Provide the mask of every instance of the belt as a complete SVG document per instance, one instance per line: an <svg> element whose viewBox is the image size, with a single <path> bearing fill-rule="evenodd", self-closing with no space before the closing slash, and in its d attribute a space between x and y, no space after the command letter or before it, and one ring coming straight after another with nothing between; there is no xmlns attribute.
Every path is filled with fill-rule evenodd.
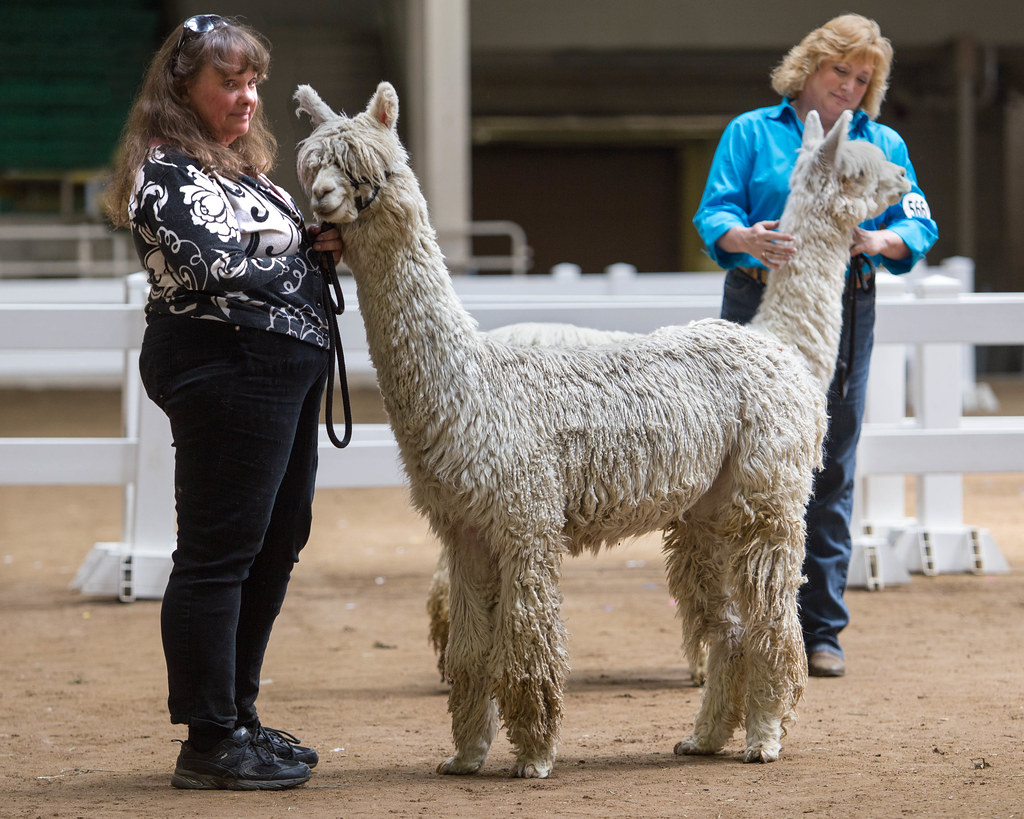
<svg viewBox="0 0 1024 819"><path fill-rule="evenodd" d="M768 271L764 268L758 267L736 267L734 269L752 279L765 286L767 282L767 275Z"/></svg>
<svg viewBox="0 0 1024 819"><path fill-rule="evenodd" d="M763 285L767 285L768 270L760 267L736 267L735 270L758 282ZM874 271L870 272L862 272L861 275L851 277L854 281L855 288L858 290L870 291L874 281Z"/></svg>

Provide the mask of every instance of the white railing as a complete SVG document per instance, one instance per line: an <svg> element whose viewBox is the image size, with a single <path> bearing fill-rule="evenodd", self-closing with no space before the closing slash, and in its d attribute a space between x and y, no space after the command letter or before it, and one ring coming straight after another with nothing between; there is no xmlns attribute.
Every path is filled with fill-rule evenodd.
<svg viewBox="0 0 1024 819"><path fill-rule="evenodd" d="M64 277L68 276L95 277L107 276L119 278L138 269L138 262L128 231L115 231L101 224L89 223L65 223L56 221L52 223L0 224L0 279L22 277ZM18 258L18 253L31 247L33 258Z"/></svg>
<svg viewBox="0 0 1024 819"><path fill-rule="evenodd" d="M901 280L881 273L869 406L861 446L856 518L865 528L858 536L849 585L875 588L904 580L907 572L1002 571L1009 569L985 530L964 526L957 493L963 472L1024 472L1024 418L961 418L963 345L1024 344L1024 294L960 294L947 278L924 278L915 294L905 293ZM52 354L105 352L117 355L123 384L124 428L121 438L0 438L0 484L101 484L122 486L126 492L122 542L96 545L73 582L84 593L115 594L124 600L161 597L174 539L171 450L166 419L142 393L135 364L143 330L144 276L130 276L122 303L39 303L6 301L0 286L0 352L26 350ZM719 314L721 274L639 274L622 264L602 275L581 276L569 266L551 276L460 278L455 281L463 303L485 330L520 321L552 321L639 332ZM348 449L335 450L322 430L318 488L401 485L405 481L388 426L358 424ZM348 368L355 376L373 377L357 303L353 298L341 323ZM904 418L907 349L914 349L917 417ZM917 511L913 521L904 517L902 475L918 475Z"/></svg>
<svg viewBox="0 0 1024 819"><path fill-rule="evenodd" d="M525 275L533 265L532 249L528 244L525 230L516 223L504 220L469 221L462 229L451 231L438 230L438 237L442 242L453 237L459 239L468 238L471 247L475 237L499 237L508 241L509 248L507 254L472 254L466 259L448 259L450 269L460 272L506 271L515 276Z"/></svg>
<svg viewBox="0 0 1024 819"><path fill-rule="evenodd" d="M892 276L879 276L878 309L865 419L858 455L859 480L855 497L855 550L848 583L874 588L907 581L908 573L1003 572L1009 568L987 529L963 524L963 473L1024 472L1024 417L1002 416L963 417L963 406L979 403L980 386L974 383L973 345L1024 344L1024 294L977 294L964 292L963 259L953 259L950 264L961 276L934 275L924 270L910 278L914 294L905 292L907 282ZM916 477L915 517L907 518L904 475ZM914 416L906 417L906 405L914 407Z"/></svg>

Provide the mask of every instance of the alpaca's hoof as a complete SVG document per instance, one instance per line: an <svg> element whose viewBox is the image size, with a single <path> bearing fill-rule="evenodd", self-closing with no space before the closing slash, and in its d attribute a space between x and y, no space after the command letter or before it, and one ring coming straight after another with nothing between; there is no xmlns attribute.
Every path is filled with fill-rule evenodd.
<svg viewBox="0 0 1024 819"><path fill-rule="evenodd" d="M674 755L711 755L716 753L718 749L706 747L700 744L695 736L691 736L686 739L679 742L674 746Z"/></svg>
<svg viewBox="0 0 1024 819"><path fill-rule="evenodd" d="M461 761L458 755L451 757L438 765L436 773L450 775L468 775L476 773L482 765L482 761L477 761L469 762L462 760Z"/></svg>
<svg viewBox="0 0 1024 819"><path fill-rule="evenodd" d="M743 761L749 763L766 763L775 761L778 759L781 748L780 743L759 743L748 746L745 750L743 756Z"/></svg>
<svg viewBox="0 0 1024 819"><path fill-rule="evenodd" d="M548 762L523 762L516 765L512 772L514 776L521 778L548 778L553 767L552 763Z"/></svg>

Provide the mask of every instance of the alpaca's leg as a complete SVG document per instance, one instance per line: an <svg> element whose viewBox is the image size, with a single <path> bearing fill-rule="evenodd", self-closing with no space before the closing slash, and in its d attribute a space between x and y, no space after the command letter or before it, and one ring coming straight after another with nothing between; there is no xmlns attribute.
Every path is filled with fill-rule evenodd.
<svg viewBox="0 0 1024 819"><path fill-rule="evenodd" d="M690 665L691 680L700 687L706 682L708 641L714 619L713 614L722 607L721 571L714 553L708 554L704 548L712 545L708 538L700 539L695 536L703 524L688 517L685 521L673 524L665 530L663 541L669 590L676 602L677 610L682 626L682 647Z"/></svg>
<svg viewBox="0 0 1024 819"><path fill-rule="evenodd" d="M771 762L778 758L786 727L795 717L795 710L806 683L806 660L797 604L797 591L802 581L801 567L803 557L804 529L801 509L795 511L788 526L780 527L789 537L771 533L759 554L748 553L746 563L740 566L736 577L738 602L745 625L742 641L747 683L745 709L746 747L743 760L747 762Z"/></svg>
<svg viewBox="0 0 1024 819"><path fill-rule="evenodd" d="M737 616L729 598L725 575L728 558L731 527L737 521L737 510L730 501L721 502L730 495L728 476L722 475L709 492L686 516L685 520L666 530L664 547L667 554L669 585L683 623L684 646L689 657L701 657L706 652L705 688L692 734L674 747L677 754L710 754L719 752L729 740L741 721L743 710L743 669Z"/></svg>
<svg viewBox="0 0 1024 819"><path fill-rule="evenodd" d="M502 593L497 612L497 633L493 663L500 713L508 729L508 737L516 752L517 762L513 773L519 777L546 778L554 765L563 707L563 693L569 670L567 658L565 629L560 617L559 566L560 556L556 537L549 542L537 541L528 549L523 561L510 561L502 567Z"/></svg>
<svg viewBox="0 0 1024 819"><path fill-rule="evenodd" d="M690 667L691 680L693 684L699 687L705 685L707 677L708 645L706 640L699 642L698 648L692 651L687 650L686 654Z"/></svg>
<svg viewBox="0 0 1024 819"><path fill-rule="evenodd" d="M428 593L427 610L429 621L429 638L438 656L438 668L443 682L447 679L445 673L445 655L449 634L449 601L450 579L449 570L444 551L442 549L433 575Z"/></svg>
<svg viewBox="0 0 1024 819"><path fill-rule="evenodd" d="M437 772L447 774L471 774L479 770L485 760L498 726L496 705L491 695L492 688L489 664L494 638L493 608L498 592L496 571L489 550L474 531L467 529L459 534L446 549L450 578L450 628L445 657L445 675L451 682L449 703L456 754L439 765Z"/></svg>
<svg viewBox="0 0 1024 819"><path fill-rule="evenodd" d="M721 623L713 629L710 635L707 659L707 678L692 733L674 746L674 753L678 755L706 755L720 752L732 736L742 718L742 710L745 668L742 658L737 628Z"/></svg>

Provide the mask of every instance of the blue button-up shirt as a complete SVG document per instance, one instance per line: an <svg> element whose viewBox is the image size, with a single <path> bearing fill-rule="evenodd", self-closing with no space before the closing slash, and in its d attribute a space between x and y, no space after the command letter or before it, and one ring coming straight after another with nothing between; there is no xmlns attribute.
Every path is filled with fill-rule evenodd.
<svg viewBox="0 0 1024 819"><path fill-rule="evenodd" d="M787 198L789 181L803 138L803 123L787 99L780 104L747 112L732 120L723 133L715 153L702 199L693 221L711 258L724 269L739 267L764 267L758 259L747 254L728 253L715 244L732 226L748 227L760 221L780 219ZM889 160L904 167L912 188L901 200L876 217L863 223L861 227L871 230L890 229L899 235L911 252L908 258L897 260L875 256L872 261L893 273L906 273L922 258L938 237L937 225L931 217L926 198L918 185L905 143L894 129L872 121L863 111L856 111L851 122L849 136L853 140L866 140L878 146Z"/></svg>

